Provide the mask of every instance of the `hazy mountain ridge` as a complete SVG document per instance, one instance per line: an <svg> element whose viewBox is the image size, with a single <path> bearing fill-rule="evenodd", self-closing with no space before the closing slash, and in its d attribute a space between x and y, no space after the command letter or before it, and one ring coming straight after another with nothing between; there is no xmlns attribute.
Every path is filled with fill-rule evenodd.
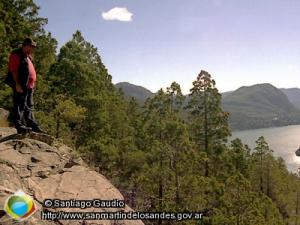
<svg viewBox="0 0 300 225"><path fill-rule="evenodd" d="M296 124L300 123L300 110L293 105L285 94L279 89L270 84L258 84L250 86L244 86L229 94L223 98L222 103L224 110L229 112L230 116L229 120L230 124L233 129L249 129L266 127Z"/></svg>
<svg viewBox="0 0 300 225"><path fill-rule="evenodd" d="M229 91L221 93L223 98L227 96L233 92L234 91Z"/></svg>
<svg viewBox="0 0 300 225"><path fill-rule="evenodd" d="M284 93L286 94L290 101L291 102L298 108L300 109L300 89L298 88L281 88L280 90Z"/></svg>
<svg viewBox="0 0 300 225"><path fill-rule="evenodd" d="M266 83L249 86L245 86L241 87L236 90L222 93L222 105L225 111L229 111L230 115L229 122L232 129L237 130L249 129L296 124L300 123L300 88L279 89L272 85L267 83ZM121 88L126 96L135 98L142 103L149 97L153 96L155 94L143 87L134 85L127 82L117 83L116 87Z"/></svg>
<svg viewBox="0 0 300 225"><path fill-rule="evenodd" d="M123 93L124 91L125 96L130 98L133 97L139 102L141 103L145 102L147 98L153 96L154 94L149 90L141 86L135 85L128 82L120 82L115 84L115 87L118 88L122 89Z"/></svg>

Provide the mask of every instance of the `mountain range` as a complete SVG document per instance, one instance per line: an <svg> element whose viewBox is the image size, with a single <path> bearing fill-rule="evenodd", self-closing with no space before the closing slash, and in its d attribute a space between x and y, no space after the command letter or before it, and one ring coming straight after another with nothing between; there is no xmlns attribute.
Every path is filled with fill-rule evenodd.
<svg viewBox="0 0 300 225"><path fill-rule="evenodd" d="M222 105L224 110L230 113L229 121L231 128L238 130L260 128L265 127L280 126L300 123L300 109L295 106L284 92L270 84L258 84L250 86L244 86L226 95L222 99Z"/></svg>
<svg viewBox="0 0 300 225"><path fill-rule="evenodd" d="M130 98L132 97L136 99L139 103L141 103L145 102L147 98L151 97L155 94L149 90L141 86L139 86L126 82L121 82L114 85L116 86L114 87L122 89L126 97Z"/></svg>
<svg viewBox="0 0 300 225"><path fill-rule="evenodd" d="M280 89L268 83L263 83L250 86L245 86L241 87L236 90L222 93L222 106L224 110L230 113L229 120L230 127L234 130L240 130L261 128L265 127L280 126L295 124L300 124L300 88L290 88ZM122 89L126 97L134 97L138 102L143 103L147 98L151 97L155 94L143 87L131 84L127 82L116 83L115 87Z"/></svg>
<svg viewBox="0 0 300 225"><path fill-rule="evenodd" d="M283 89L279 89L285 94L286 94L290 102L294 104L296 107L300 109L300 89L298 88L281 88Z"/></svg>

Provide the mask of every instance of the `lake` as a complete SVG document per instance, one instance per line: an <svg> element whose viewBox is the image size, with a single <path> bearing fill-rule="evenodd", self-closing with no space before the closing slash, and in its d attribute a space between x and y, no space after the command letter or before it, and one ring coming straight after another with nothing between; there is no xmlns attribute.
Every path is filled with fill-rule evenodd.
<svg viewBox="0 0 300 225"><path fill-rule="evenodd" d="M280 156L285 160L287 167L290 171L296 172L300 164L300 157L295 156L295 151L299 148L300 144L300 125L292 125L290 126L278 127L249 130L232 132L233 138L240 138L244 144L247 144L252 150L256 146L255 142L260 136L264 136L265 140L268 142L269 146L273 151L274 156Z"/></svg>

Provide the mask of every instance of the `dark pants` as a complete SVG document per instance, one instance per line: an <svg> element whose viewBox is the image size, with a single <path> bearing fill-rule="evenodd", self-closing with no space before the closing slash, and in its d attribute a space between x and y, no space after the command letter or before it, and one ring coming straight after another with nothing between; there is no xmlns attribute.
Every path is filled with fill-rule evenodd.
<svg viewBox="0 0 300 225"><path fill-rule="evenodd" d="M34 107L33 98L33 89L23 89L23 92L21 93L16 92L16 90L13 90L13 120L16 128L17 128L23 125L26 125L33 128L38 126L38 125L34 118L33 111Z"/></svg>

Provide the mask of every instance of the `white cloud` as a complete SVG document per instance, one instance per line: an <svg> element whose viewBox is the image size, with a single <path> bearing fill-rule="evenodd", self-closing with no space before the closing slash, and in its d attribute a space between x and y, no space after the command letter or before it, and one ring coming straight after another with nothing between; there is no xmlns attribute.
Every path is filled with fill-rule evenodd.
<svg viewBox="0 0 300 225"><path fill-rule="evenodd" d="M102 18L105 20L116 20L124 22L128 22L132 21L132 19L133 13L132 13L125 8L116 7L109 10L110 11L104 12L102 14Z"/></svg>

